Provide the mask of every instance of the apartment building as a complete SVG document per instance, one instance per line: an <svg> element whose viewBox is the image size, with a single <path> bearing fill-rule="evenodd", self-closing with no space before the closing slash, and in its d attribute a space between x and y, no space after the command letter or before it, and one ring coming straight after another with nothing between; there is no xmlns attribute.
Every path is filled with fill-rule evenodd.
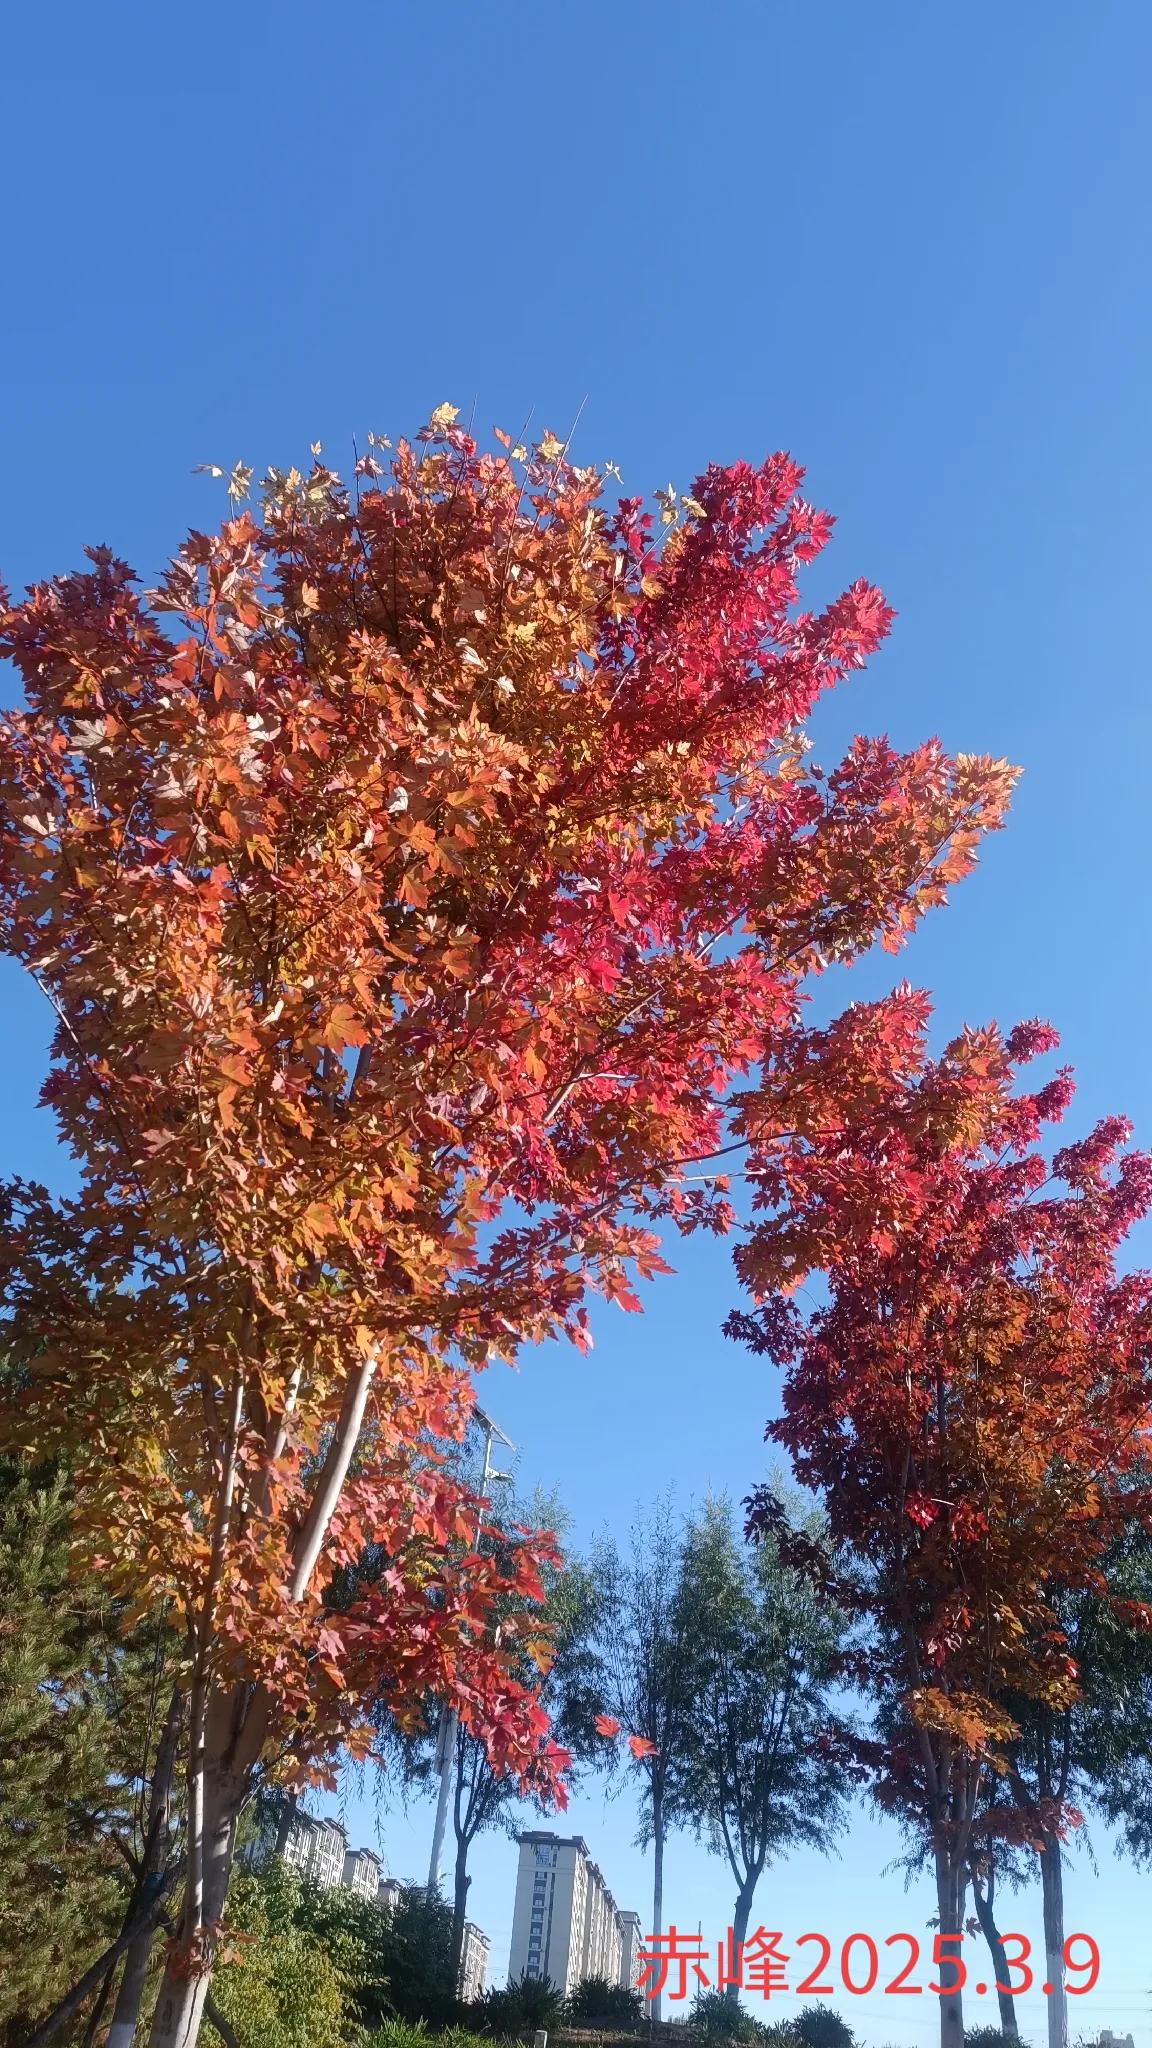
<svg viewBox="0 0 1152 2048"><path fill-rule="evenodd" d="M488 1936L474 1923L466 1921L464 1927L458 1990L460 1998L466 2001L481 1997L487 1985L490 1951Z"/></svg>
<svg viewBox="0 0 1152 2048"><path fill-rule="evenodd" d="M521 1834L509 1969L510 1981L524 1974L545 1978L566 1994L585 1977L598 1976L616 1984L634 1982L639 1923L636 1915L622 1916L582 1837L564 1838L545 1830ZM628 1930L630 1921L636 1921L636 1938Z"/></svg>
<svg viewBox="0 0 1152 2048"><path fill-rule="evenodd" d="M367 1848L346 1851L341 1879L342 1885L364 1900L377 1900L384 1872L380 1857Z"/></svg>
<svg viewBox="0 0 1152 2048"><path fill-rule="evenodd" d="M641 1917L634 1912L624 1911L619 1915L621 1926L621 1963L619 1983L626 1988L633 1989L638 1987L641 1970L639 1954L643 1938Z"/></svg>
<svg viewBox="0 0 1152 2048"><path fill-rule="evenodd" d="M285 1863L323 1890L341 1885L348 1849L346 1833L338 1822L328 1819L320 1819L298 1810L291 1818L280 1852Z"/></svg>

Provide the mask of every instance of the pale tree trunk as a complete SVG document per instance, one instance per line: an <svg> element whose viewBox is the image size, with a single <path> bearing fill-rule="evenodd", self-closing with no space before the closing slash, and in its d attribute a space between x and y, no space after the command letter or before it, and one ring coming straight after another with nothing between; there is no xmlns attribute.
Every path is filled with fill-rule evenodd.
<svg viewBox="0 0 1152 2048"><path fill-rule="evenodd" d="M660 1936L663 1931L663 1882L664 1836L663 1791L654 1786L652 1807L654 1868L653 1891L653 1936ZM656 2024L661 2023L662 1995L658 1989L651 2001L651 2017ZM660 1953L658 1946L655 1954Z"/></svg>
<svg viewBox="0 0 1152 2048"><path fill-rule="evenodd" d="M1001 2030L1008 2037L1019 2039L1019 2030L1013 1993L1000 1988L1011 1981L1002 1938L995 1918L994 1905L994 1882L990 1881L986 1892L982 1890L978 1876L973 1871L972 1884L976 1915L989 1951L997 1993Z"/></svg>
<svg viewBox="0 0 1152 2048"><path fill-rule="evenodd" d="M194 1729L189 1764L189 1875L181 1921L170 1950L149 2037L149 2048L193 2048L198 2040L232 1868L238 1819L250 1786L253 1769L262 1752L268 1717L266 1697L237 1688L229 1694L212 1696L202 1712L202 1729L198 1740Z"/></svg>
<svg viewBox="0 0 1152 2048"><path fill-rule="evenodd" d="M220 1781L218 1773L205 1773L201 1808L202 1853L201 1924L191 1932L200 1938L194 1949L174 1948L168 1960L149 2037L149 2048L195 2048L212 1975L216 1930L222 1920L231 1871L236 1822L243 1796L243 1787Z"/></svg>
<svg viewBox="0 0 1152 2048"><path fill-rule="evenodd" d="M157 1930L157 1922L152 1919L136 1937L126 1952L123 1972L112 2018L106 2040L106 2048L132 2048L146 1986Z"/></svg>
<svg viewBox="0 0 1152 2048"><path fill-rule="evenodd" d="M737 1894L732 1925L732 1937L733 1959L738 1980L741 1973L741 1961L754 1899L757 1879L752 1878L741 1886ZM725 1995L728 2003L735 2008L739 2006L739 1980L727 1985Z"/></svg>
<svg viewBox="0 0 1152 2048"><path fill-rule="evenodd" d="M1046 1995L1049 2048L1068 2048L1068 2020L1063 1951L1064 1921L1061 1842L1055 1834L1044 1831L1044 1848L1040 1856L1045 1956L1045 1983L1052 1988Z"/></svg>
<svg viewBox="0 0 1152 2048"><path fill-rule="evenodd" d="M237 1823L268 1735L272 1702L262 1687L233 1687L221 1694L211 1679L215 1598L224 1578L238 1476L238 1450L244 1403L243 1371L238 1368L221 1471L211 1563L194 1653L187 1780L187 1878L179 1927L171 1944L149 2036L149 2048L196 2048L207 2002L234 1857ZM295 1604L306 1600L359 1438L377 1363L375 1355L364 1359L347 1383L338 1421L318 1475L311 1503L294 1543L289 1598Z"/></svg>
<svg viewBox="0 0 1152 2048"><path fill-rule="evenodd" d="M939 1847L936 1852L936 1873L939 1934L953 1938L944 1945L944 1958L938 1966L936 1980L942 1987L939 1995L940 2048L963 2048L964 2036L961 1975L956 1963L962 1954L961 1936L963 1932L965 1879L963 1864L947 1848Z"/></svg>

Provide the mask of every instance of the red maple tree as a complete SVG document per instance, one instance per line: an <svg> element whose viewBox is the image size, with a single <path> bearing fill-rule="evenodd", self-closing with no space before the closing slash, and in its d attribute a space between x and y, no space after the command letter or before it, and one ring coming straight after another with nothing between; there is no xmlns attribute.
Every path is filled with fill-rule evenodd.
<svg viewBox="0 0 1152 2048"><path fill-rule="evenodd" d="M601 473L572 465L557 439L485 453L442 407L414 445L371 442L349 490L317 456L309 475L270 473L259 504L188 540L151 593L109 551L0 612L0 651L19 667L28 701L0 730L0 936L37 979L58 1019L45 1095L84 1174L77 1202L10 1187L3 1289L26 1385L1 1422L6 1444L61 1449L74 1476L86 1552L148 1607L167 1601L186 1641L188 1858L181 1913L152 2032L154 2048L195 2040L226 1894L237 1815L262 1761L306 1771L359 1739L366 1697L450 1699L500 1765L547 1784L558 1770L535 1700L510 1680L511 1652L486 1630L498 1589L472 1538L476 1511L412 1447L463 1427L476 1369L557 1333L586 1345L589 1290L634 1308L633 1278L661 1270L654 1222L727 1224L726 1201L685 1184L683 1165L723 1142L727 1083L792 1026L804 977L881 939L891 947L971 864L981 833L1001 821L1013 775L1003 763L859 740L829 776L807 767L800 726L817 697L875 649L892 617L876 589L859 582L819 614L798 610L797 575L829 535L788 457L708 470L689 496L603 507ZM325 1588L367 1542L392 1559L375 1592L336 1616ZM536 1564L527 1538L517 1588L530 1588Z"/></svg>
<svg viewBox="0 0 1152 2048"><path fill-rule="evenodd" d="M1152 1408L1152 1277L1117 1273L1116 1257L1133 1222L1152 1205L1152 1159L1125 1148L1130 1126L1114 1117L1047 1161L1038 1144L1043 1126L1062 1117L1073 1088L1066 1071L1032 1093L1013 1091L1017 1065L1055 1046L1056 1035L1043 1024L965 1032L935 1061L926 1054L927 998L906 989L780 1049L769 1094L747 1093L737 1119L750 1147L759 1216L736 1261L759 1306L730 1318L729 1330L785 1364L781 1417L767 1431L826 1504L830 1541L848 1568L842 1591L868 1621L872 1651L856 1675L879 1702L883 1741L862 1746L879 1800L922 1825L935 1859L943 2048L963 2040L958 1945L980 1796L991 1775L1009 1780L1013 1698L1057 1707L1076 1694L1077 1672L1056 1608L1061 1590L1103 1587L1101 1567L1120 1520L1152 1514L1145 1478ZM1041 1817L1057 1852L1044 1863L1049 2011L1054 2043L1064 2036L1062 1929L1049 1893L1063 1835L1078 1819L1070 1807ZM997 1826L1033 1841L1038 1821L1009 1797L995 1807ZM828 1298L803 1316L790 1297L809 1274L822 1274ZM752 1499L752 1527L775 1522L772 1495Z"/></svg>

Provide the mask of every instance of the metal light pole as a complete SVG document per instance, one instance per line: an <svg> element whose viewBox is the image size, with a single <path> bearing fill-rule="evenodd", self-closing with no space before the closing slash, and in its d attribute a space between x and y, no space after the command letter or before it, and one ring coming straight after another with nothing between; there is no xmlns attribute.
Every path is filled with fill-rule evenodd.
<svg viewBox="0 0 1152 2048"><path fill-rule="evenodd" d="M438 1890L449 1796L454 1762L458 1718L454 1709L444 1706L440 1715L435 1767L440 1773L428 1881L429 1893ZM480 1492L483 1498L490 1482L510 1483L512 1474L492 1472L491 1464L493 1442L498 1442L514 1453L517 1447L480 1408L475 1408L474 1415L484 1433L484 1453ZM483 1525L486 1509L486 1499L477 1518L477 1541Z"/></svg>

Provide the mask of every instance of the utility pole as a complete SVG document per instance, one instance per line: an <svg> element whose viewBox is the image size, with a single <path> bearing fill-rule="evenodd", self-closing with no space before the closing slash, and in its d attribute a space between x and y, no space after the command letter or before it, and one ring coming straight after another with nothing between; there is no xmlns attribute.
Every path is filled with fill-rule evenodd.
<svg viewBox="0 0 1152 2048"><path fill-rule="evenodd" d="M439 1774L439 1782L428 1881L429 1894L437 1890L440 1882L442 1854L455 1752L458 1720L455 1710L445 1706L440 1715L435 1766ZM487 1487L491 1482L511 1483L512 1474L493 1472L491 1463L493 1443L498 1442L514 1454L517 1447L478 1406L474 1411L474 1417L484 1434L484 1452L480 1491L483 1502L478 1519L477 1542L485 1519Z"/></svg>

